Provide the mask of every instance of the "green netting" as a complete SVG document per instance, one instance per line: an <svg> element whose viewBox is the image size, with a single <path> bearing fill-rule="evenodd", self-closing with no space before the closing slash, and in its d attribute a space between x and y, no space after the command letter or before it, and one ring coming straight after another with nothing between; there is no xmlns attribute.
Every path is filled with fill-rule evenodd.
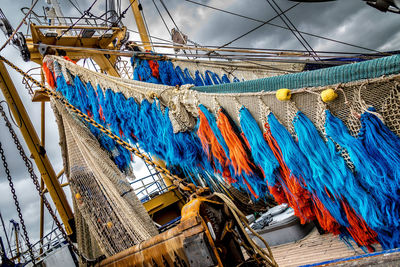
<svg viewBox="0 0 400 267"><path fill-rule="evenodd" d="M231 83L209 86L192 87L192 89L200 92L213 93L245 93L265 91L273 91L282 88L296 89L310 87L324 86L341 83L345 83L360 80L376 78L386 75L396 74L400 72L400 55L396 55L362 62L317 70L285 75L277 76L266 78L235 83Z"/></svg>

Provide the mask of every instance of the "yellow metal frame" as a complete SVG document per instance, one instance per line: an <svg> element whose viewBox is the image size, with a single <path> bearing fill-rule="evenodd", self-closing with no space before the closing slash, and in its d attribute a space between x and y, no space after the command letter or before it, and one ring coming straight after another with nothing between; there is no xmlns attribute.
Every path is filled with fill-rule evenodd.
<svg viewBox="0 0 400 267"><path fill-rule="evenodd" d="M149 214L150 215L151 215L173 204L177 203L182 202L182 197L181 195L176 188L172 189L167 192L160 195L144 203L143 204Z"/></svg>
<svg viewBox="0 0 400 267"><path fill-rule="evenodd" d="M36 25L32 23L30 26L32 37L26 39L28 48L31 54L31 60L40 65L42 64L43 56L39 53L38 44L39 44L76 47L104 49L117 50L121 47L122 41L125 37L127 31L126 27L102 27L80 26L75 26L71 28L68 25L60 26ZM115 69L115 64L117 59L117 55L111 55L97 54L93 55L85 51L69 51L68 56L73 60L77 60L90 57L98 64L102 71L112 76L120 77L118 73ZM89 38L85 38L79 35L77 36L64 36L58 39L58 36L46 36L41 30L64 30L71 29L75 31L80 30L93 30L98 32L107 30L111 33L108 35L93 36Z"/></svg>
<svg viewBox="0 0 400 267"><path fill-rule="evenodd" d="M152 50L152 48L148 33L146 28L142 17L140 12L139 5L139 1L134 0L130 0L131 7L135 18L136 24L138 28L139 34L142 42L143 42L145 50Z"/></svg>

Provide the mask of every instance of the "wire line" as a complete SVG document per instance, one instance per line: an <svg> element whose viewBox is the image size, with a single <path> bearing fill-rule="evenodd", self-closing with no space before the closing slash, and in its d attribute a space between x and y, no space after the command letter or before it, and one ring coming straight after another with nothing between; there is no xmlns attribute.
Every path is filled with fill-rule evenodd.
<svg viewBox="0 0 400 267"><path fill-rule="evenodd" d="M171 35L171 31L169 29L168 24L167 26L166 22L163 17L159 9L154 0L152 0L153 3L156 9L164 24L169 34Z"/></svg>
<svg viewBox="0 0 400 267"><path fill-rule="evenodd" d="M71 25L70 26L67 30L63 31L60 36L57 37L57 40L59 40L63 35L69 31L81 20L88 14L89 14L90 10L91 10L98 0L94 0L94 1L88 9L83 12L83 15L76 21Z"/></svg>
<svg viewBox="0 0 400 267"><path fill-rule="evenodd" d="M286 15L279 13L279 11L282 12L280 8L276 4L274 1L275 5L280 9L278 11L274 6L270 1L271 0L266 0L267 2L273 10L277 13L279 17L282 21L290 30L295 37L308 52L311 55L313 55L312 50L311 46L307 45L308 43L303 41L305 40L302 38L301 38L302 36L299 37L296 33L297 30ZM317 59L313 56L314 60L316 60ZM291 26L287 23L289 22L291 25ZM284 18L285 16L286 20ZM310 49L311 47L311 51ZM314 53L315 55L315 52Z"/></svg>
<svg viewBox="0 0 400 267"><path fill-rule="evenodd" d="M275 19L280 16L280 13L277 13L279 14L273 17L267 21L264 22L260 25L237 37L231 41L217 48L221 48L225 47L230 44L238 40L256 30L267 24L269 24L269 22ZM298 3L294 5L282 12L283 13L287 12L295 7L301 3Z"/></svg>
<svg viewBox="0 0 400 267"><path fill-rule="evenodd" d="M298 30L296 27L285 13L283 13L283 15L289 23L293 28L295 32L297 32L300 37L303 41L309 48L317 58L319 60L320 60L319 56L317 54L309 43L304 37ZM275 5L278 9L278 10L282 12L282 10L278 4L277 4L275 0L271 0ZM313 58L315 59L314 55ZM268 0L267 0L268 2L270 1ZM282 17L281 18L282 20Z"/></svg>
<svg viewBox="0 0 400 267"><path fill-rule="evenodd" d="M299 31L299 33L321 39L329 41L334 42L353 47L358 48L365 50L383 54L385 54L377 50L368 48L358 45L352 44L334 39L302 31ZM236 16L259 22L264 23L265 21L253 18L243 15L229 11L211 6L204 4L191 0L183 0L191 3L201 6L218 11ZM269 22L268 25L284 29L289 30L287 27L276 24Z"/></svg>

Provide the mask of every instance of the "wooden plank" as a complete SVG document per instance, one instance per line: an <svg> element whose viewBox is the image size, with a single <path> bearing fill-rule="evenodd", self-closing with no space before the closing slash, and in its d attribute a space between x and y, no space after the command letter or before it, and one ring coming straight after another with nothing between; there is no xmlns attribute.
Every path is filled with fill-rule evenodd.
<svg viewBox="0 0 400 267"><path fill-rule="evenodd" d="M302 240L292 243L271 247L275 259L280 266L286 267L317 263L330 260L364 254L364 253L356 244L352 243L353 248L351 248L337 237L330 234L320 235L315 228L311 233ZM382 250L378 246L377 251Z"/></svg>

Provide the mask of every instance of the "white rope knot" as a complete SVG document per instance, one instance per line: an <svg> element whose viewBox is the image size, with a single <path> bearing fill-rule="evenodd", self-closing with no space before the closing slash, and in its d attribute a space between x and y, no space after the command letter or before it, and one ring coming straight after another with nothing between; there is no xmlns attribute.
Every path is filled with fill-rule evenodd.
<svg viewBox="0 0 400 267"><path fill-rule="evenodd" d="M334 90L334 91L338 91L342 93L344 98L344 104L347 105L349 104L347 96L344 90L343 89L342 83L339 83Z"/></svg>

